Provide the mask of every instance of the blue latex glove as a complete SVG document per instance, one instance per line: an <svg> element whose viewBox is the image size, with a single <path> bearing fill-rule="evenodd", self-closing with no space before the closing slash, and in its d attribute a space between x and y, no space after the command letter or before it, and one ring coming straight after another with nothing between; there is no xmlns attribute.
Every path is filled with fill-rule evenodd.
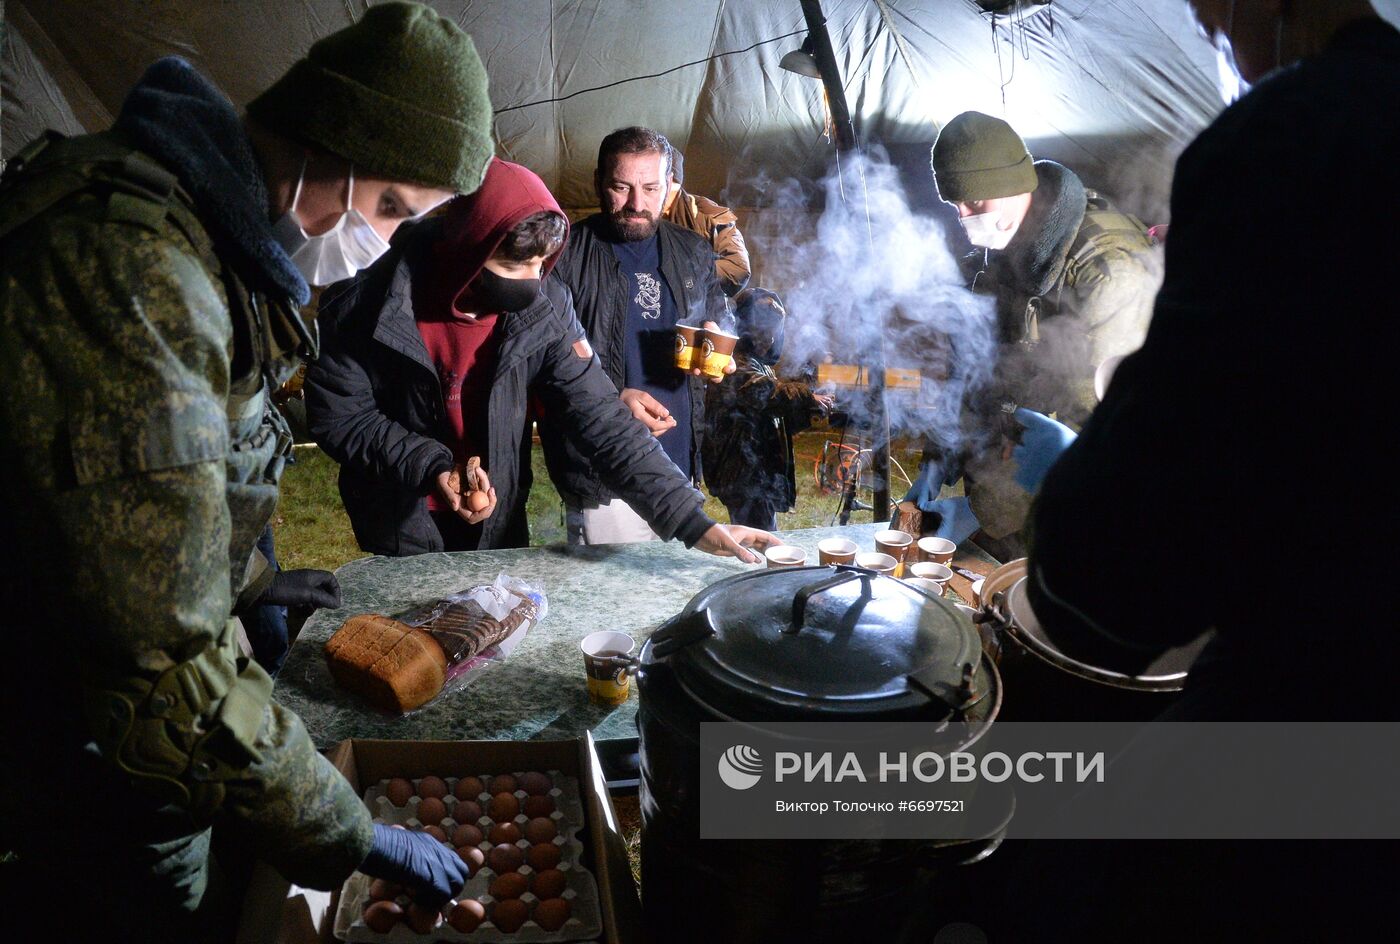
<svg viewBox="0 0 1400 944"><path fill-rule="evenodd" d="M939 462L927 461L921 465L917 476L902 500L914 502L923 512L934 511L945 477L944 470Z"/></svg>
<svg viewBox="0 0 1400 944"><path fill-rule="evenodd" d="M438 908L461 892L468 877L468 866L450 847L423 833L394 828L375 823L372 849L358 870L372 877L380 878L406 886L418 904L431 908Z"/></svg>
<svg viewBox="0 0 1400 944"><path fill-rule="evenodd" d="M1062 454L1077 437L1076 433L1064 425L1040 413L1019 407L1014 414L1015 418L1025 430L1020 443L1013 451L1013 458L1016 464L1015 481L1030 494L1035 494L1051 468Z"/></svg>
<svg viewBox="0 0 1400 944"><path fill-rule="evenodd" d="M924 508L926 518L929 513L941 514L941 521L932 535L948 539L959 545L979 529L980 525L970 507L969 500L965 496L945 498L932 502L928 508Z"/></svg>

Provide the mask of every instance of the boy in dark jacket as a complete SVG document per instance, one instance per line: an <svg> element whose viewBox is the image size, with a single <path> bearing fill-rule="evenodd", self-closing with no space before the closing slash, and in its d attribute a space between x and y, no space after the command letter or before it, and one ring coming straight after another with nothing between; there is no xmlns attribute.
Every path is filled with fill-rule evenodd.
<svg viewBox="0 0 1400 944"><path fill-rule="evenodd" d="M522 546L528 543L524 503L529 477L528 394L535 391L613 488L644 513L658 534L716 553L757 561L742 545L766 546L775 540L767 534L717 525L702 512L702 498L618 398L574 314L569 292L549 273L566 239L567 220L540 178L520 165L493 159L480 191L454 202L444 217L421 224L364 276L328 294L322 303L322 354L307 372L307 420L320 446L341 464L340 490L358 541L364 550L387 555ZM488 478L489 505L475 514L460 505L447 478L470 457L479 457Z"/></svg>
<svg viewBox="0 0 1400 944"><path fill-rule="evenodd" d="M794 435L809 426L814 412L825 412L832 404L831 397L814 394L804 382L780 380L773 369L781 355L786 313L778 294L762 289L748 289L736 297L739 341L735 351L737 370L729 382L710 388L706 402L707 431L703 443L703 468L707 487L724 503L733 523L769 530L777 529L776 513L790 511L796 502L796 479L792 443Z"/></svg>

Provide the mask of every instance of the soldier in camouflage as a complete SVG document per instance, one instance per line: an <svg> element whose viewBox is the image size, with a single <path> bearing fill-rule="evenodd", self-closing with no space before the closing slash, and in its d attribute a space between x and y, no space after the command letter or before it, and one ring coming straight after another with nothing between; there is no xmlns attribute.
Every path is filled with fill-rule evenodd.
<svg viewBox="0 0 1400 944"><path fill-rule="evenodd" d="M960 542L980 527L980 542L1002 559L1025 554L1020 532L1041 476L1094 409L1094 373L1106 360L1134 351L1144 340L1161 274L1161 260L1141 220L1116 210L1103 196L1087 188L1071 170L1050 160L1034 161L1021 137L1003 120L972 111L955 116L940 132L930 158L940 198L956 207L964 231L974 246L972 290L995 298L999 347L991 385L966 404L964 423L967 442L964 455L950 457L927 450L920 478L906 498L934 517L938 534ZM959 467L966 473L966 498L939 499L939 487L956 479Z"/></svg>
<svg viewBox="0 0 1400 944"><path fill-rule="evenodd" d="M271 681L236 645L232 617L262 603L339 605L334 577L315 571L272 572L253 547L273 510L290 435L268 397L316 347L315 325L300 314L313 286L349 276L375 259L399 224L479 185L492 149L485 73L468 35L424 6L389 2L317 44L240 117L228 100L181 59L157 61L133 89L111 131L70 139L48 134L12 160L0 188L0 476L7 500L0 512L0 541L22 553L5 577L3 596L5 658L0 674L7 724L0 757L5 783L0 847L17 853L6 869L6 889L60 902L55 930L149 941L229 939L236 895L209 848L226 836L300 885L331 889L357 869L406 883L426 902L441 902L461 887L466 867L429 838L377 826L346 780L316 752L299 718L270 701Z"/></svg>

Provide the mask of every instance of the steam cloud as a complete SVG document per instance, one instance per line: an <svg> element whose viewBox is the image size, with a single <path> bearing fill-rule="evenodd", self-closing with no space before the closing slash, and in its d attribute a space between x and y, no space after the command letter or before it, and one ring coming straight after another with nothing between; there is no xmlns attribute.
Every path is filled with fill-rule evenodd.
<svg viewBox="0 0 1400 944"><path fill-rule="evenodd" d="M813 229L808 222L808 195L796 179L761 179L750 184L772 209L756 215L745 231L749 241L763 249L763 286L780 292L789 313L784 360L789 366L809 363L866 364L869 351L883 343L887 367L917 369L924 379L920 391L889 390L886 397L893 437L926 437L948 452L957 452L964 435L958 420L965 395L988 384L996 359L996 318L993 300L968 291L941 221L911 212L896 169L877 151L866 155L850 154L820 184L826 204ZM845 403L858 423L865 419L859 406Z"/></svg>

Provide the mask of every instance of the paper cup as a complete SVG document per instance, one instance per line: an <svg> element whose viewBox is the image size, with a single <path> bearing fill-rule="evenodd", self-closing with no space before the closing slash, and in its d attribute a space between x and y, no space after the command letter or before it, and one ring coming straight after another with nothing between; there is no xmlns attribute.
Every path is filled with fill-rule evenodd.
<svg viewBox="0 0 1400 944"><path fill-rule="evenodd" d="M789 545L779 545L768 548L764 553L767 568L775 568L803 566L806 562L806 553L802 548Z"/></svg>
<svg viewBox="0 0 1400 944"><path fill-rule="evenodd" d="M675 328L675 366L684 371L688 371L699 365L695 363L699 343L698 336L702 329L692 326L677 324Z"/></svg>
<svg viewBox="0 0 1400 944"><path fill-rule="evenodd" d="M738 336L713 329L704 329L701 344L699 349L702 357L702 364L693 366L701 366L703 372L707 377L722 378L725 374L725 369L733 359L732 355L738 340Z"/></svg>
<svg viewBox="0 0 1400 944"><path fill-rule="evenodd" d="M819 564L824 565L851 564L858 550L858 545L854 541L844 538L830 538L820 541L817 546L819 557Z"/></svg>
<svg viewBox="0 0 1400 944"><path fill-rule="evenodd" d="M636 640L631 636L622 632L605 630L592 633L584 638L579 645L584 657L588 693L591 701L604 705L619 705L627 700L630 687L630 677L637 664L631 653L636 649Z"/></svg>
<svg viewBox="0 0 1400 944"><path fill-rule="evenodd" d="M947 582L953 575L953 571L945 564L924 561L911 564L906 567L909 574L913 577L932 580L946 586Z"/></svg>
<svg viewBox="0 0 1400 944"><path fill-rule="evenodd" d="M944 586L936 581L930 579L918 577L905 578L904 583L909 586L913 587L936 597L942 597L944 593Z"/></svg>
<svg viewBox="0 0 1400 944"><path fill-rule="evenodd" d="M956 550L956 545L949 539L937 537L926 537L918 540L917 545L919 560L946 564L951 560Z"/></svg>
<svg viewBox="0 0 1400 944"><path fill-rule="evenodd" d="M904 572L904 563L914 542L914 536L906 532L895 530L883 530L876 532L874 537L876 550L889 555L896 560L895 576L902 577Z"/></svg>
<svg viewBox="0 0 1400 944"><path fill-rule="evenodd" d="M892 576L899 562L893 556L880 552L863 552L855 555L853 562L856 566L868 569L884 575Z"/></svg>

